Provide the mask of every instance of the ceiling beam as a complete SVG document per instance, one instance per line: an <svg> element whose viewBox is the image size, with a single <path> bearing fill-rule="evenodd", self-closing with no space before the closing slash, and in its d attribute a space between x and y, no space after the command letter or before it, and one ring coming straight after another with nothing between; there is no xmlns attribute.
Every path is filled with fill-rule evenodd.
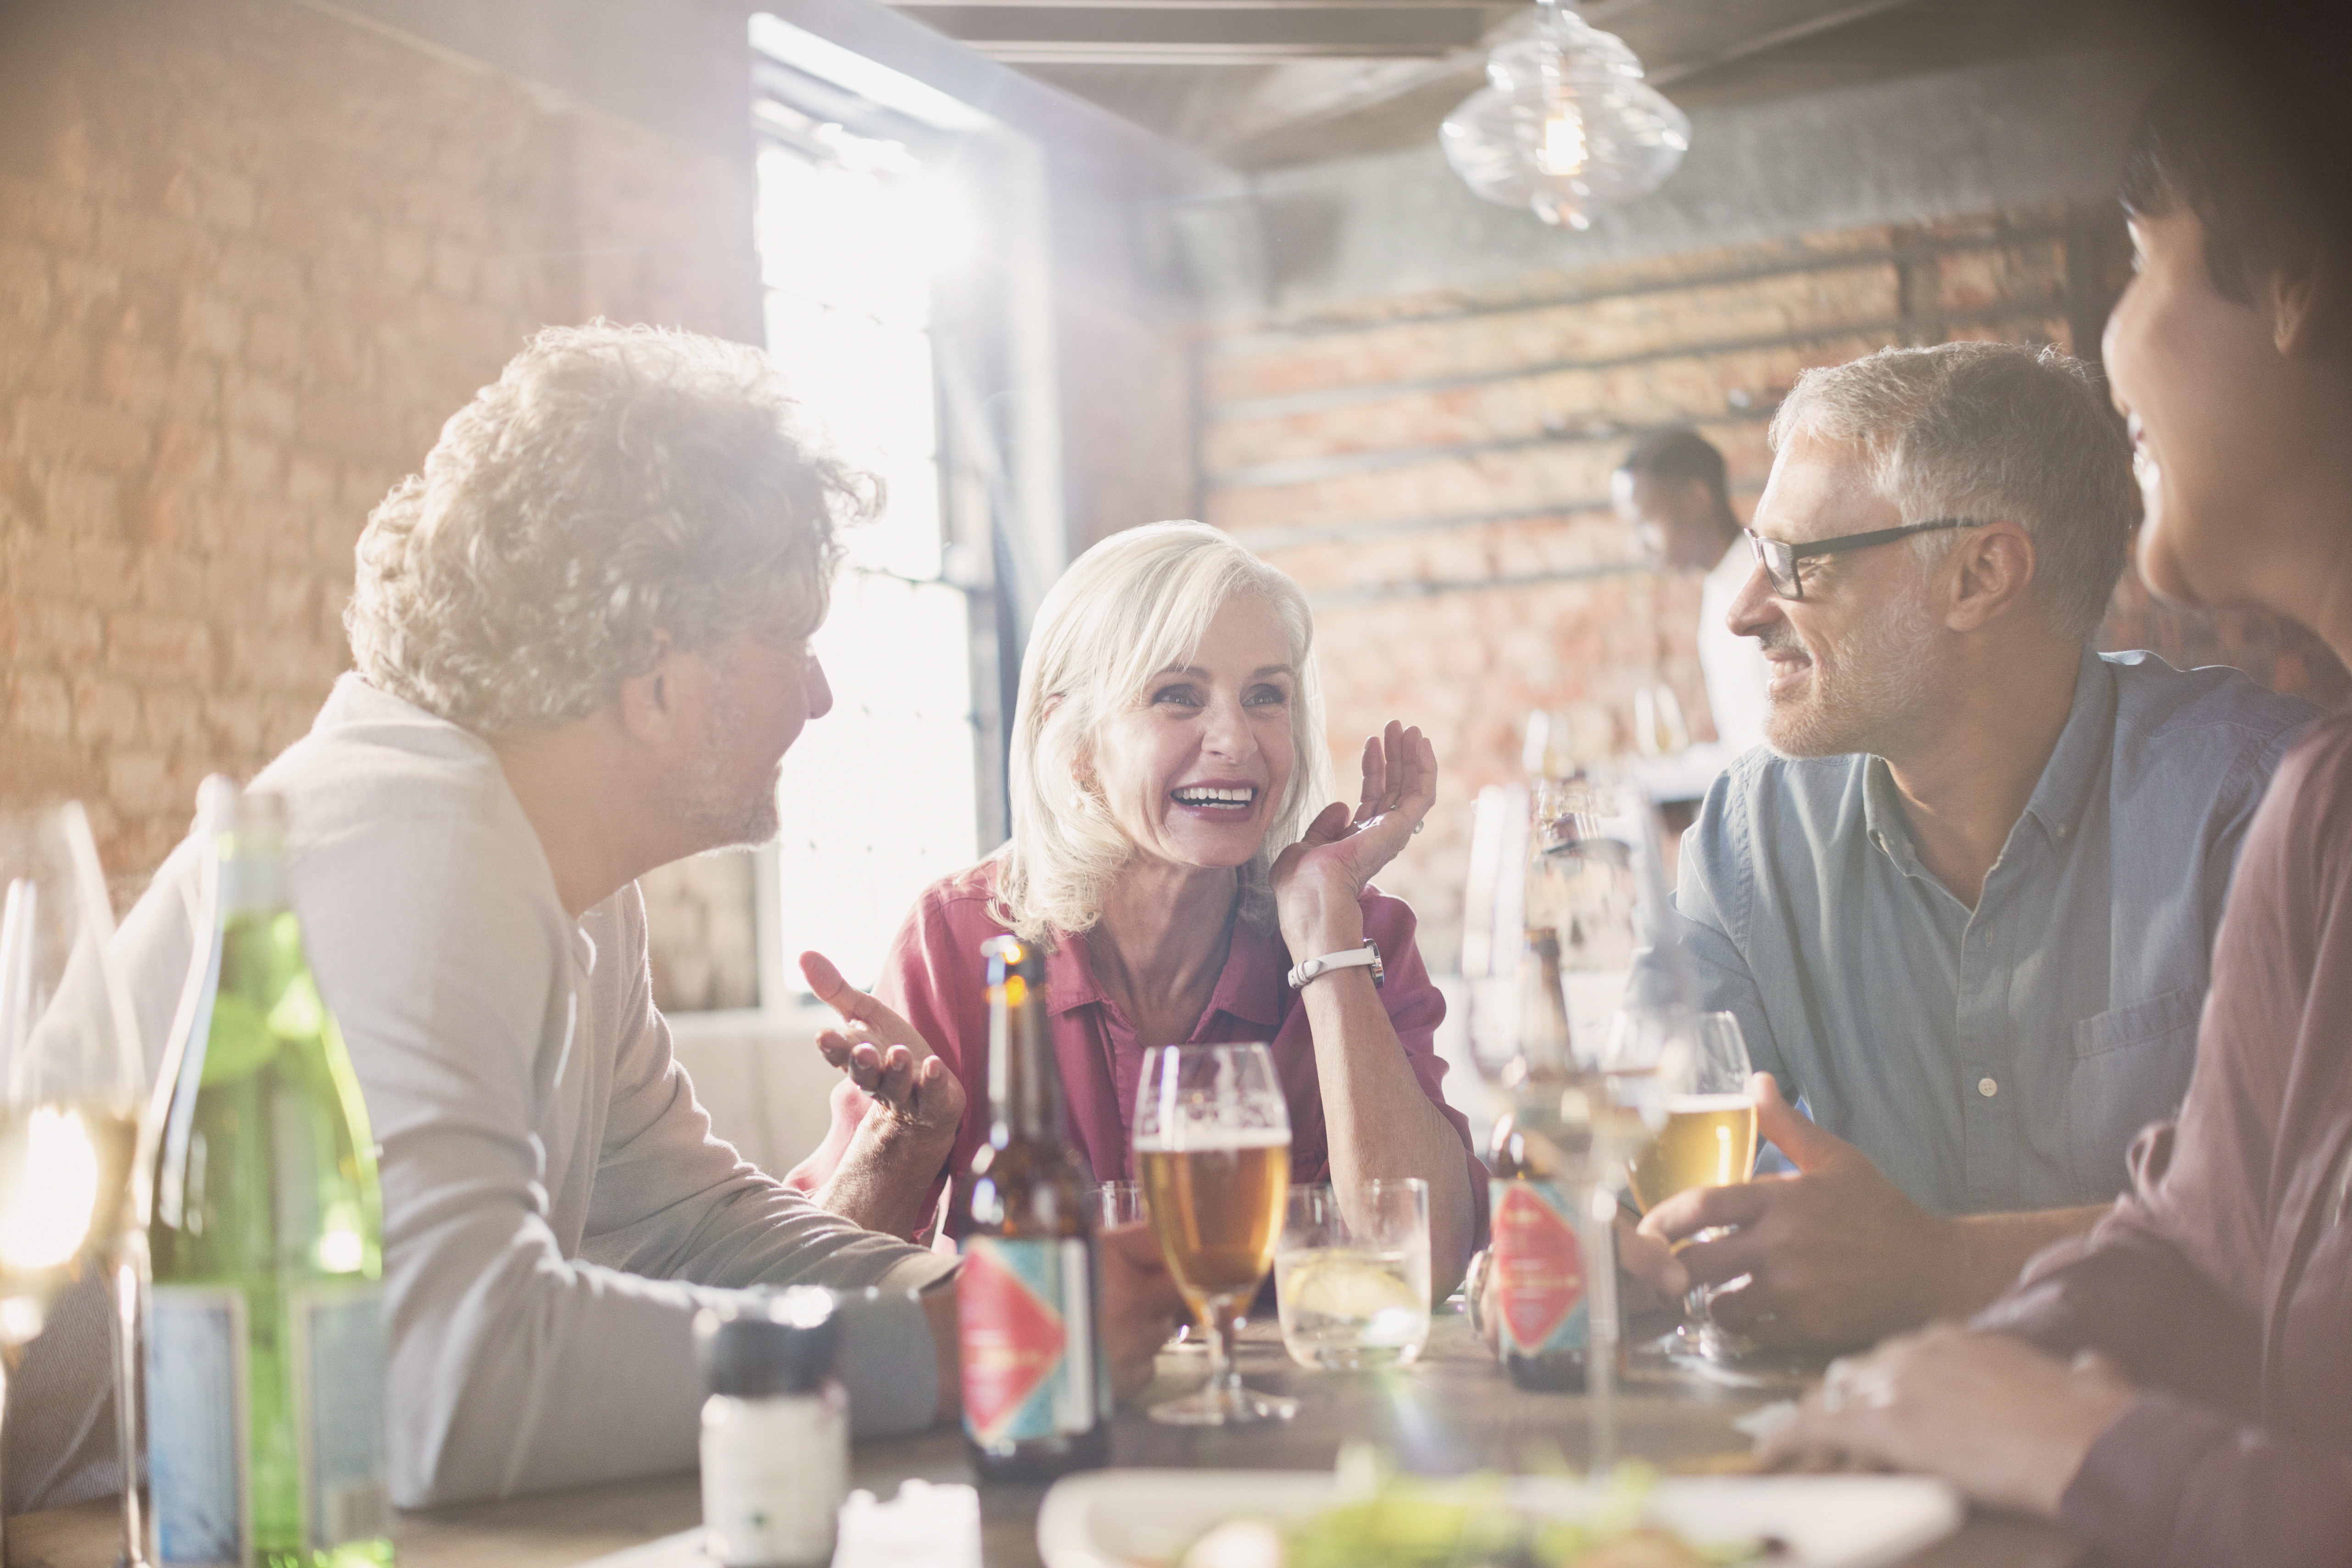
<svg viewBox="0 0 2352 1568"><path fill-rule="evenodd" d="M1473 10L1429 10L1405 7L1219 10L1186 10L1093 7L1043 10L992 5L929 8L921 15L925 24L999 59L1064 63L1248 63L1304 58L1431 57L1476 44L1486 30L1486 14Z"/></svg>
<svg viewBox="0 0 2352 1568"><path fill-rule="evenodd" d="M1654 86L1660 86L1908 4L1912 0L1718 0L1712 5L1686 3L1674 6L1646 5L1626 16L1615 30L1645 61L1645 77Z"/></svg>
<svg viewBox="0 0 2352 1568"><path fill-rule="evenodd" d="M1334 11L1422 13L1435 11L1502 11L1520 8L1515 5L1490 0L992 0L991 9L1017 9L1032 11L1088 10L1289 12L1293 11ZM972 0L895 0L894 9L920 13L968 7Z"/></svg>

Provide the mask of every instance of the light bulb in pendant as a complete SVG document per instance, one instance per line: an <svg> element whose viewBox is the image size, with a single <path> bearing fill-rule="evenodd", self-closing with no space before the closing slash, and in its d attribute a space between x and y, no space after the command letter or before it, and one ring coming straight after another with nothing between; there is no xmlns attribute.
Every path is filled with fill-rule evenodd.
<svg viewBox="0 0 2352 1568"><path fill-rule="evenodd" d="M1582 116L1573 103L1559 105L1544 122L1540 145L1536 154L1537 166L1545 173L1555 177L1570 177L1581 173L1589 158Z"/></svg>
<svg viewBox="0 0 2352 1568"><path fill-rule="evenodd" d="M1464 101L1444 123L1439 140L1449 162L1478 196L1533 212L1546 222L1583 228L1594 208L1631 200L1654 189L1677 167L1689 144L1690 121L1677 108L1643 80L1640 61L1621 39L1588 26L1567 0L1544 0L1532 32L1493 49L1487 63L1488 86Z"/></svg>

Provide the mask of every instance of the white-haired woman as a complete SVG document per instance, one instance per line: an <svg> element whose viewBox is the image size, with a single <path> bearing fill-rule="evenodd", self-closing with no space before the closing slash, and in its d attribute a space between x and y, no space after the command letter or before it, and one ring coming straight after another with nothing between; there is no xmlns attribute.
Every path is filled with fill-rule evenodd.
<svg viewBox="0 0 2352 1568"><path fill-rule="evenodd" d="M929 1223L940 1184L984 1142L987 1015L980 944L1007 930L1045 946L1055 1037L1075 1137L1101 1179L1131 1178L1129 1124L1145 1051L1167 1043L1268 1040L1289 1103L1294 1181L1418 1176L1430 1183L1433 1286L1450 1292L1485 1228L1485 1174L1471 1150L1466 1120L1444 1104L1433 1035L1444 1009L1415 945L1412 911L1368 884L1413 832L1435 799L1435 753L1420 733L1393 722L1365 746L1360 805L1331 803L1309 609L1297 583L1213 528L1166 522L1113 536L1076 561L1042 604L1022 672L1011 765L1013 835L997 854L925 890L895 942L875 998L856 992L817 955L803 959L811 981L847 1022L820 1043L852 1075L835 1091L832 1134L792 1179L872 1228L912 1235ZM1384 968L1337 967L1294 988L1289 971L1307 958L1357 953L1370 939Z"/></svg>

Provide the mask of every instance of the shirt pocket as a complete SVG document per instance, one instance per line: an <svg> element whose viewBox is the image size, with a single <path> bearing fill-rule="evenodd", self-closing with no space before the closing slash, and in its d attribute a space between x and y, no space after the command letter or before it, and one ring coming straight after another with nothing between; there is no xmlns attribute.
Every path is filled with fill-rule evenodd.
<svg viewBox="0 0 2352 1568"><path fill-rule="evenodd" d="M2083 1203L2107 1201L2127 1186L2126 1155L2131 1142L2147 1124L2174 1117L2187 1088L2194 1061L2204 988L2191 985L2080 1020L2074 1027L2074 1059L2068 1103L2069 1157Z"/></svg>

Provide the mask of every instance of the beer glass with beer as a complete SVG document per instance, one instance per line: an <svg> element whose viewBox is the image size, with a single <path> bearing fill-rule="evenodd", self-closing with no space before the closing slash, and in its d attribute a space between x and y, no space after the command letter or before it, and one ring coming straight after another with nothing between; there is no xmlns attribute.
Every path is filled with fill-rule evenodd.
<svg viewBox="0 0 2352 1568"><path fill-rule="evenodd" d="M1205 1332L1211 1375L1200 1392L1150 1409L1152 1418L1177 1425L1223 1425L1289 1418L1297 1403L1244 1388L1232 1362L1231 1339L1236 1318L1265 1278L1280 1235L1289 1185L1290 1131L1280 1083L1265 1044L1166 1045L1147 1052L1133 1124L1133 1148L1149 1218L1171 1270Z"/></svg>
<svg viewBox="0 0 2352 1568"><path fill-rule="evenodd" d="M1751 1178L1758 1145L1757 1113L1746 1088L1751 1064L1738 1019L1727 1011L1703 1014L1693 1021L1690 1051L1660 1064L1665 1120L1654 1143L1629 1166L1629 1188L1644 1213L1675 1194L1696 1186L1741 1185ZM1696 1286L1685 1299L1688 1321L1677 1332L1668 1351L1716 1363L1737 1359L1746 1345L1713 1321L1710 1303L1717 1289L1736 1288L1739 1281L1727 1281L1724 1286ZM1701 1232L1698 1239L1711 1239L1722 1231Z"/></svg>

